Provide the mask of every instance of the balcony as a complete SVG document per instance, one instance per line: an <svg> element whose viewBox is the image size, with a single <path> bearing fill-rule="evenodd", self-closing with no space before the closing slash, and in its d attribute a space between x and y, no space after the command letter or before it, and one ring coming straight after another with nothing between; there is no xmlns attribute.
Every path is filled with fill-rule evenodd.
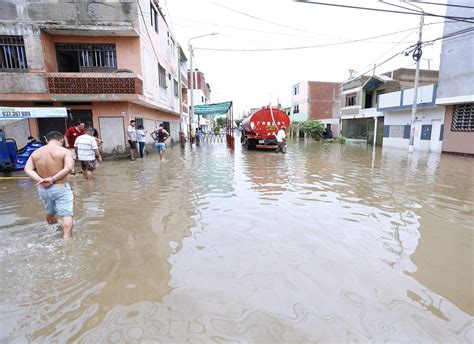
<svg viewBox="0 0 474 344"><path fill-rule="evenodd" d="M134 73L49 73L47 79L49 93L54 94L139 94L143 94L143 81Z"/></svg>
<svg viewBox="0 0 474 344"><path fill-rule="evenodd" d="M367 117L379 117L384 115L384 113L379 111L378 111L376 107L370 107L372 108L368 108L360 109L359 114L361 116L358 116L364 118Z"/></svg>

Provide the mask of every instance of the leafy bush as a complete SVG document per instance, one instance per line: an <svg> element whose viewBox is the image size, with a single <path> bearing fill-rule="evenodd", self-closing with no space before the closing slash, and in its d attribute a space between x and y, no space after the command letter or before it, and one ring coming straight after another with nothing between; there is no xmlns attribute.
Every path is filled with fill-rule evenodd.
<svg viewBox="0 0 474 344"><path fill-rule="evenodd" d="M320 140L323 136L324 130L324 126L320 121L314 120L309 120L311 121L307 121L302 124L301 128L305 134L309 135L312 138L316 140Z"/></svg>

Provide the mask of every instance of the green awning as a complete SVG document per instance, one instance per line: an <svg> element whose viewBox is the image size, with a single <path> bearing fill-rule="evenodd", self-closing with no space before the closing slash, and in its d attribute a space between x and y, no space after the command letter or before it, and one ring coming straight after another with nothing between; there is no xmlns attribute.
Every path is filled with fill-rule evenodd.
<svg viewBox="0 0 474 344"><path fill-rule="evenodd" d="M212 104L196 105L194 108L194 114L199 115L207 115L216 116L226 114L232 106L232 101L228 101L230 102L225 102Z"/></svg>

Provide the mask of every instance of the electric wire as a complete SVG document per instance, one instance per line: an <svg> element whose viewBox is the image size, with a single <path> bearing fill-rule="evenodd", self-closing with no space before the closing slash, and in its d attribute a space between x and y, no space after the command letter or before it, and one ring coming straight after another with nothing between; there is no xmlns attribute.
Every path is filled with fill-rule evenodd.
<svg viewBox="0 0 474 344"><path fill-rule="evenodd" d="M474 7L472 6L463 5L455 4L447 4L431 2L426 1L414 0L410 0L410 2L414 2L422 4L435 5L437 5L451 7L463 8L474 9Z"/></svg>
<svg viewBox="0 0 474 344"><path fill-rule="evenodd" d="M451 19L457 21L464 21L470 23L474 23L473 17L454 17L439 15L433 13L413 11L409 12L403 11L382 9L369 7L355 6L338 4L318 2L314 1L306 0L294 0L292 1L308 4L325 6L345 8L372 11L390 13L400 14L415 15L423 15L442 18Z"/></svg>
<svg viewBox="0 0 474 344"><path fill-rule="evenodd" d="M261 52L270 51L276 51L295 50L308 49L326 47L357 43L367 41L378 38L385 37L409 31L413 31L415 28L408 29L390 33L369 37L342 42L330 43L318 45L304 46L291 47L273 48L251 49L233 49L217 48L213 48L195 47L195 49L203 50L220 51L232 51L239 52L241 51L246 52L250 52L263 51Z"/></svg>
<svg viewBox="0 0 474 344"><path fill-rule="evenodd" d="M427 14L423 9L418 6L411 4L409 5L417 7L420 10L415 10L415 9L395 4L381 0L380 1L381 3L389 5L395 7L404 9L423 15L427 15ZM431 14L431 16L441 17L454 20L457 21L469 23L474 23L474 21L465 20L459 18L461 17L444 16L437 15ZM474 19L474 18L467 18L470 19Z"/></svg>
<svg viewBox="0 0 474 344"><path fill-rule="evenodd" d="M304 30L294 27L289 26L275 22L265 19L243 12L234 9L217 3L215 2L210 2L214 5L228 10L251 18L260 21L265 22L271 24L289 29L290 29L303 32L310 32L305 30Z"/></svg>
<svg viewBox="0 0 474 344"><path fill-rule="evenodd" d="M468 29L461 30L447 35L445 35L432 40L426 41L421 43L421 46L435 44L433 43L443 39L449 39L470 32L474 31L474 28L470 28ZM380 63L375 66L374 68L376 68L403 54L404 55L406 56L411 53L418 48L418 43L416 43L403 50L400 52L393 55L387 59ZM368 73L374 69L372 67L365 72L364 73L360 73L355 77L350 79L354 79L364 75Z"/></svg>

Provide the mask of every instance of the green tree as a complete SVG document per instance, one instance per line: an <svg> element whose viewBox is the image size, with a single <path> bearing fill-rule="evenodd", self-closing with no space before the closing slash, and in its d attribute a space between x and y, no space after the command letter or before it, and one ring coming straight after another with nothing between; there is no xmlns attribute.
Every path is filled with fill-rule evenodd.
<svg viewBox="0 0 474 344"><path fill-rule="evenodd" d="M239 127L242 121L242 119L236 119L235 122L236 126Z"/></svg>
<svg viewBox="0 0 474 344"><path fill-rule="evenodd" d="M216 126L220 128L222 128L226 126L226 118L224 117L218 117L216 120Z"/></svg>
<svg viewBox="0 0 474 344"><path fill-rule="evenodd" d="M302 124L301 128L305 134L309 135L312 139L318 140L322 138L323 137L324 129L324 125L319 121L313 120L309 120L311 121L307 121Z"/></svg>

